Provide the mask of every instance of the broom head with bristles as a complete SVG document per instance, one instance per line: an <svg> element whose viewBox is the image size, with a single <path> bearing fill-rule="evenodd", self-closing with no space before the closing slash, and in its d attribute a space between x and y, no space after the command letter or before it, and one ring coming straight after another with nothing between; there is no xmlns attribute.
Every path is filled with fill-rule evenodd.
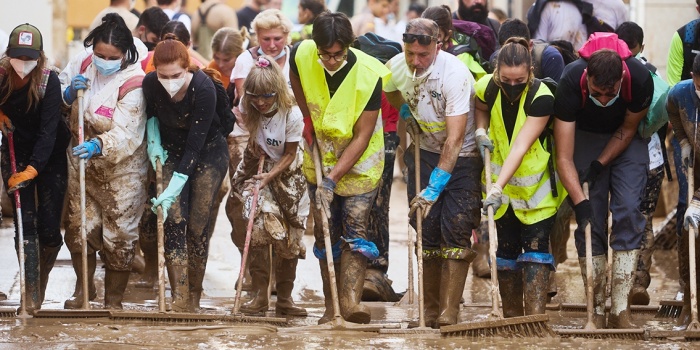
<svg viewBox="0 0 700 350"><path fill-rule="evenodd" d="M468 338L491 337L525 338L530 337L554 337L555 333L551 329L548 324L549 316L544 315L536 315L515 317L496 320L464 323L460 324L440 327L440 333L445 337L457 337Z"/></svg>

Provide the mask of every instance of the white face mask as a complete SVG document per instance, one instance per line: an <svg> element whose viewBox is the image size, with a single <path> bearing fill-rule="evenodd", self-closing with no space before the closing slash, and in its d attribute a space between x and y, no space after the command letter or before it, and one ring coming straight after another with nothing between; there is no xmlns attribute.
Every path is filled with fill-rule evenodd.
<svg viewBox="0 0 700 350"><path fill-rule="evenodd" d="M37 67L38 61L36 60L26 61L14 58L10 58L10 63L19 77L23 79L28 75Z"/></svg>
<svg viewBox="0 0 700 350"><path fill-rule="evenodd" d="M159 81L172 98L173 96L177 94L184 85L186 80L186 76L181 77L183 78L169 79L158 78Z"/></svg>
<svg viewBox="0 0 700 350"><path fill-rule="evenodd" d="M413 82L417 81L416 80L416 79L420 80L430 75L434 68L434 63L435 65L436 58L435 58L429 67L426 68L421 75L416 75L416 70L414 69L411 73L410 69L407 73L408 76L411 77Z"/></svg>
<svg viewBox="0 0 700 350"><path fill-rule="evenodd" d="M343 62L338 69L334 71L328 70L321 59L319 58L317 61L324 69L330 76L332 76L338 72L340 70L347 64L347 60L344 60Z"/></svg>

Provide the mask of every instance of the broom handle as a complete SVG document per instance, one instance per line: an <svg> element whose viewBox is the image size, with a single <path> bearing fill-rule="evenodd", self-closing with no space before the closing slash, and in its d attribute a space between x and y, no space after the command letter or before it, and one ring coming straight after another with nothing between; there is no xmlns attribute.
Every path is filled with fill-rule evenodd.
<svg viewBox="0 0 700 350"><path fill-rule="evenodd" d="M697 284L696 247L696 229L691 225L689 225L689 261L690 283L691 322L685 330L700 331L700 325L698 321L698 315ZM687 177L688 189L688 206L692 202L695 189L694 182L694 155L693 155L688 165Z"/></svg>
<svg viewBox="0 0 700 350"><path fill-rule="evenodd" d="M247 226L245 242L241 262L238 281L237 283L233 314L238 314L240 307L240 298L242 290L242 286L250 245L256 210L257 208L260 186L260 180L256 180L255 184L251 206L249 214L249 218ZM257 174L261 174L263 168L265 155L264 154L260 156Z"/></svg>
<svg viewBox="0 0 700 350"><path fill-rule="evenodd" d="M414 301L414 284L413 275L414 271L413 270L413 254L415 246L413 240L413 230L409 222L408 227L408 285L407 289L408 299L408 304L413 305Z"/></svg>
<svg viewBox="0 0 700 350"><path fill-rule="evenodd" d="M79 174L80 198L81 231L80 229L82 247L81 245L82 282L83 298L82 309L86 310L90 308L89 302L88 279L88 259L86 220L86 195L85 172L86 160L82 158L79 161ZM78 103L78 145L83 144L85 140L84 135L84 90L80 89L77 93Z"/></svg>
<svg viewBox="0 0 700 350"><path fill-rule="evenodd" d="M334 319L343 322L343 319L340 313L337 285L332 252L332 246L330 236L328 220L320 202L316 200L316 210L320 210L324 240L324 242L329 280L329 286L333 303ZM323 176L321 166L321 157L317 142L312 147L312 155L314 163L315 174L317 186L320 186Z"/></svg>
<svg viewBox="0 0 700 350"><path fill-rule="evenodd" d="M18 240L18 249L20 281L20 292L22 301L20 304L20 316L24 317L28 316L26 309L26 304L28 300L26 293L25 266L24 240L21 201L19 188L13 192L15 205ZM9 150L11 172L14 176L16 172L16 160L14 146L14 141L13 132L8 132L7 134Z"/></svg>
<svg viewBox="0 0 700 350"><path fill-rule="evenodd" d="M425 327L424 308L424 296L423 273L424 269L423 262L422 235L422 222L423 216L422 209L419 207L416 211L416 227L417 236L416 241L417 247L416 251L417 257L418 280L419 320L419 327L423 328ZM421 189L420 182L420 137L415 137L414 144L414 159L415 191L417 197L420 193Z"/></svg>
<svg viewBox="0 0 700 350"><path fill-rule="evenodd" d="M165 264L164 249L164 216L162 206L157 206L157 233L158 265L158 297L159 295L158 306L160 312L166 312L165 299L165 279L164 268ZM161 160L157 158L156 161L156 184L157 198L163 191L163 173Z"/></svg>
<svg viewBox="0 0 700 350"><path fill-rule="evenodd" d="M585 227L585 250L586 272L586 291L587 313L587 323L584 328L587 330L593 330L597 329L593 320L594 306L593 282L592 249L591 226L590 221ZM588 182L583 182L582 188L585 198L589 199L589 186Z"/></svg>
<svg viewBox="0 0 700 350"><path fill-rule="evenodd" d="M494 211L492 206L487 207L488 223L489 249L489 258L491 262L490 266L491 272L491 279L492 287L491 291L492 307L491 316L499 318L503 317L498 305L498 299L500 292L500 288L497 276L497 263L496 254L498 246L494 217ZM486 187L487 194L491 189L492 185L491 160L491 154L489 148L484 148L484 164L486 183L487 189Z"/></svg>

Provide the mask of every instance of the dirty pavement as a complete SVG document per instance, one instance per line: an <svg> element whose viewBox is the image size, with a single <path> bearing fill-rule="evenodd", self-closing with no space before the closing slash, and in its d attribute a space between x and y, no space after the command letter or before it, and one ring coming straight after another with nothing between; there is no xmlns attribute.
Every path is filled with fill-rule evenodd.
<svg viewBox="0 0 700 350"><path fill-rule="evenodd" d="M297 277L293 292L294 300L309 311L308 318L292 318L287 326L278 327L251 323L187 323L157 324L140 320L117 321L106 318L82 319L56 318L0 318L0 348L55 349L120 347L131 348L167 348L171 349L210 348L342 349L471 348L507 348L558 349L565 348L682 349L697 346L680 338L639 341L570 339L561 338L539 339L479 339L441 338L439 334L386 335L382 334L305 329L298 327L315 325L324 312L322 286L318 261L307 253L307 258L299 261ZM230 226L224 210L220 210L211 244L200 312L225 314L232 310L240 256L230 237ZM407 268L408 248L406 184L397 177L393 185L390 210L391 256L388 274L396 291L405 291L408 284ZM0 228L0 266L4 266L0 278L0 290L8 294L8 300L0 301L0 308L16 308L19 304L18 264L13 248L12 218L5 217ZM677 256L675 250L657 250L654 255L649 291L652 305L658 305L659 300L674 299L678 290ZM68 251L64 246L60 252L47 287L43 309L62 309L63 303L73 292L75 278ZM585 303L583 284L572 237L568 245L569 259L560 265L556 276L559 292L550 303ZM461 322L485 320L490 312L490 280L473 277L471 272L467 279L460 315ZM418 319L417 298L414 305L396 305L392 303L371 302L372 323L403 323ZM157 311L156 290L134 287L140 276L132 272L124 300L124 308L130 311ZM586 320L586 313L547 310L552 328L582 328ZM633 321L647 329L673 330L673 319L655 319L653 313L633 315ZM98 296L92 308L101 307L104 296L104 264L98 260L96 278ZM308 250L314 242L313 236L306 234L303 238ZM277 299L273 295L271 305Z"/></svg>

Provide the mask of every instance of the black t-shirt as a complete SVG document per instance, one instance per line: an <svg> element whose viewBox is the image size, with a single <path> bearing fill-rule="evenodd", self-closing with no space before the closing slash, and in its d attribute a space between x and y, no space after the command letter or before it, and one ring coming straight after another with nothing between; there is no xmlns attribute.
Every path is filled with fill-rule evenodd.
<svg viewBox="0 0 700 350"><path fill-rule="evenodd" d="M347 59L347 64L332 76L324 70L326 79L331 99L351 69L357 61L356 55L350 50L348 50ZM375 111L381 109L382 78L379 78L371 97L365 106L364 111ZM299 71L295 60L295 56L298 47L298 43L292 49L290 57L290 70L299 77ZM310 62L310 64L318 64L318 62Z"/></svg>
<svg viewBox="0 0 700 350"><path fill-rule="evenodd" d="M249 31L251 28L251 24L254 19L258 14L259 12L255 10L248 6L243 7L243 8L236 12L238 21L239 28L246 27Z"/></svg>
<svg viewBox="0 0 700 350"><path fill-rule="evenodd" d="M584 70L587 66L587 61L579 59L566 66L558 85L555 98L554 113L558 119L569 122L575 121L578 129L594 133L612 134L622 125L627 110L636 113L648 108L651 102L654 90L653 80L647 68L637 58L631 57L625 61L631 76L632 101L628 102L623 99L622 90L618 99L610 107L597 107L588 95L582 108L582 91L580 85L580 80Z"/></svg>
<svg viewBox="0 0 700 350"><path fill-rule="evenodd" d="M64 156L71 137L69 130L61 114L61 107L62 103L60 82L56 73L51 71L48 80L44 97L27 112L28 100L27 94L30 87L35 82L29 82L23 87L12 92L5 103L0 105L0 109L7 115L15 129L13 133L16 158L22 163L27 163L35 168L38 172L42 171L52 155ZM0 96L5 96L6 90L0 88ZM3 149L8 143L7 139L3 137ZM9 74L4 79L11 79Z"/></svg>
<svg viewBox="0 0 700 350"><path fill-rule="evenodd" d="M158 80L155 72L151 72L145 76L142 87L147 104L146 112L149 117L158 117L162 145L172 159L180 159L175 171L190 176L198 165L199 153L206 143L217 141L216 139L222 137L219 131L220 127L216 113L216 92L213 82L204 72L198 70L193 75L184 98L177 102L172 102L169 94Z"/></svg>
<svg viewBox="0 0 700 350"><path fill-rule="evenodd" d="M519 99L512 103L501 93L501 107L504 125L509 139L512 137L517 116L520 100L526 96L524 92ZM529 109L529 116L534 117L548 117L553 114L553 106L554 100L553 96L544 95L534 98Z"/></svg>

